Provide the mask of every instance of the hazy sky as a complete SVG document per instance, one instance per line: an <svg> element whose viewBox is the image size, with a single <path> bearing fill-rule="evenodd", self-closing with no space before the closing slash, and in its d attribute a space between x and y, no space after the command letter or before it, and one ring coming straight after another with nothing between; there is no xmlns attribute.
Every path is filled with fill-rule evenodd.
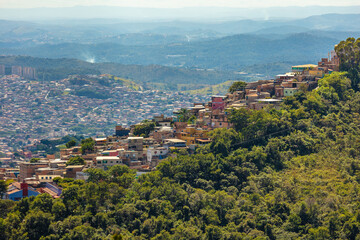
<svg viewBox="0 0 360 240"><path fill-rule="evenodd" d="M193 7L200 6L210 6L233 7L260 7L283 6L310 6L314 5L335 6L343 6L360 5L359 0L320 0L316 1L310 0L304 0L300 1L296 0L0 0L0 8L21 8L44 7L68 7L80 5L82 6L101 5L132 7L142 7L165 8Z"/></svg>

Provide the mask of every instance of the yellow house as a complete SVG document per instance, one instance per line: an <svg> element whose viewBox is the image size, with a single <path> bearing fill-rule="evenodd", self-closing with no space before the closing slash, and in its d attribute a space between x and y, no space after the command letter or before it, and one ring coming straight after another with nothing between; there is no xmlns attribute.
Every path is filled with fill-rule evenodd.
<svg viewBox="0 0 360 240"><path fill-rule="evenodd" d="M199 139L207 139L207 132L209 131L200 128L190 127L188 126L185 130L179 133L177 137L182 140L186 141L187 146L188 145L192 144L196 144L196 140Z"/></svg>
<svg viewBox="0 0 360 240"><path fill-rule="evenodd" d="M313 69L314 70L309 70L309 75L321 78L324 76L324 72L323 70L319 70Z"/></svg>

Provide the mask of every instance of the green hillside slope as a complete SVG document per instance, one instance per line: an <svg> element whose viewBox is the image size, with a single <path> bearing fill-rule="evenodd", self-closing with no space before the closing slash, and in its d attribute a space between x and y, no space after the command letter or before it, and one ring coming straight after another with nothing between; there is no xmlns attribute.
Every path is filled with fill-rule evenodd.
<svg viewBox="0 0 360 240"><path fill-rule="evenodd" d="M293 96L285 98L280 109L249 110L245 109L232 110L228 117L234 128L217 129L211 132L212 143L198 149L193 156L182 150L175 158L164 159L153 172L136 177L136 172L125 166L115 166L106 171L99 169L88 169L89 181L65 179L55 179L57 183L64 188L60 199L53 199L47 194L24 199L16 203L6 200L0 200L2 208L0 215L0 236L4 239L213 239L352 239L360 239L360 209L359 202L360 180L360 93L356 87L359 82L360 65L358 60L350 57L359 53L359 40L349 40L338 45L337 51L341 59L341 71L346 69L350 72L332 73L319 81L319 87L311 92L300 91Z"/></svg>

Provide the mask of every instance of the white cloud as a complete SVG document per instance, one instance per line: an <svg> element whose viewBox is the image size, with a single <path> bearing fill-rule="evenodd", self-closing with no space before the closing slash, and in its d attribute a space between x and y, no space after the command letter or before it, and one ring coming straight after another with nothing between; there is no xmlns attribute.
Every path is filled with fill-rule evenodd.
<svg viewBox="0 0 360 240"><path fill-rule="evenodd" d="M0 0L0 8L21 8L44 7L68 7L80 5L83 6L102 5L115 6L145 7L162 8L173 8L184 7L205 6L232 7L238 7L242 8L249 7L260 7L283 6L309 6L313 5L336 6L344 6L359 5L359 0L320 0L316 1L304 0L300 1L296 0L251 0L253 1L245 0Z"/></svg>

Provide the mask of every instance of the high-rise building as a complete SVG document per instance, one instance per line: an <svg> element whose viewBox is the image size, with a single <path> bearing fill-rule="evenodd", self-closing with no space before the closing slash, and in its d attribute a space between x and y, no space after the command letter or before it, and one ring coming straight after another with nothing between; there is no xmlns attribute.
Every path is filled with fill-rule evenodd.
<svg viewBox="0 0 360 240"><path fill-rule="evenodd" d="M27 79L35 79L36 77L36 72L35 68L29 67L23 67L22 76Z"/></svg>
<svg viewBox="0 0 360 240"><path fill-rule="evenodd" d="M12 66L11 70L12 68L12 74L19 75L17 76L22 76L22 67L20 66Z"/></svg>
<svg viewBox="0 0 360 240"><path fill-rule="evenodd" d="M0 65L0 75L5 75L5 65Z"/></svg>

